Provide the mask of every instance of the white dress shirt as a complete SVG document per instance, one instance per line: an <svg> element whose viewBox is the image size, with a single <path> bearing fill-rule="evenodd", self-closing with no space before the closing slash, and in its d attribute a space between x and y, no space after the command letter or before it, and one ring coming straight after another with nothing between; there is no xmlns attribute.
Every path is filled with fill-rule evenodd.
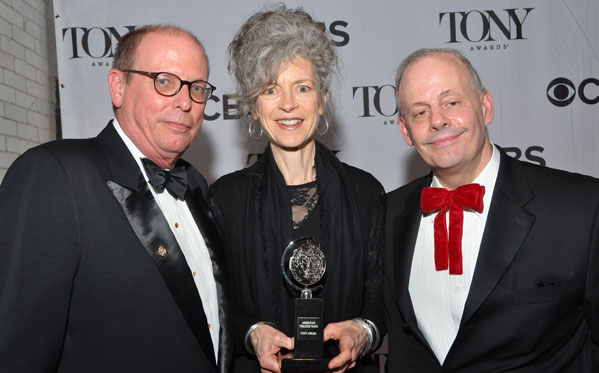
<svg viewBox="0 0 599 373"><path fill-rule="evenodd" d="M499 168L500 158L499 151L493 146L492 158L483 170L473 182L484 186L483 209L481 213L471 210L464 210L462 246L463 264L463 275L450 275L448 270L436 271L434 256L434 220L438 212L433 214L422 216L414 251L408 288L419 327L440 363L443 363L457 334L467 297L470 289L481 242L490 206ZM432 187L443 187L433 174ZM449 219L449 211L445 218Z"/></svg>
<svg viewBox="0 0 599 373"><path fill-rule="evenodd" d="M218 362L219 325L217 293L216 285L213 273L212 262L204 240L185 201L177 199L165 190L159 193L148 183L149 188L169 225L182 251L190 269L203 304L204 312L206 316L213 345L216 359ZM135 159L147 183L148 177L141 161L145 157L133 142L126 135L115 118L113 124L118 133Z"/></svg>

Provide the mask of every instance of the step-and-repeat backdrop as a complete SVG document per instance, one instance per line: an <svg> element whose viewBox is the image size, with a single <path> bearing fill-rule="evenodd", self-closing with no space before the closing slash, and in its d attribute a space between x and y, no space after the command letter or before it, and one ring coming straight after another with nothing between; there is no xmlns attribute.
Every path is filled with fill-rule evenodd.
<svg viewBox="0 0 599 373"><path fill-rule="evenodd" d="M336 104L335 127L324 140L342 160L372 172L389 191L428 171L413 150L404 143L397 124L394 79L395 69L403 57L420 47L449 47L459 49L472 61L495 100L496 119L489 127L490 139L518 159L599 177L599 21L599 2L595 0L500 0L488 1L315 0L285 2L290 7L301 6L326 25L341 57L341 74L333 89L333 98ZM216 95L208 104L200 136L184 156L212 181L224 174L243 167L264 146L264 142L248 140L247 130L236 117L231 93L235 85L227 70L227 47L238 28L252 13L261 9L266 3L243 0L196 1L186 0L113 0L93 1L54 0L61 117L63 138L94 137L113 115L106 78L118 39L133 28L150 23L177 24L194 32L204 44L211 63L210 82L217 87Z"/></svg>

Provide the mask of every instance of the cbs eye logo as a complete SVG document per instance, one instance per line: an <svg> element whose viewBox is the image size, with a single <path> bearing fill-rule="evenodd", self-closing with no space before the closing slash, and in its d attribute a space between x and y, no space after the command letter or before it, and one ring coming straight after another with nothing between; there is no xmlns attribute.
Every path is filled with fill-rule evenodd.
<svg viewBox="0 0 599 373"><path fill-rule="evenodd" d="M566 78L558 77L550 82L547 88L546 92L548 100L554 105L560 107L564 107L570 105L575 99L577 94L582 102L591 105L599 103L599 80L595 78L590 78L583 80L577 88L573 82Z"/></svg>

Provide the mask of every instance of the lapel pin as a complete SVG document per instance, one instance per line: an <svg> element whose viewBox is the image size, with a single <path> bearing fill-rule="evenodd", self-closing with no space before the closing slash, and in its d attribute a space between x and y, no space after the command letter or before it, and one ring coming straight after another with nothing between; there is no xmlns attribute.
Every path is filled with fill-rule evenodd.
<svg viewBox="0 0 599 373"><path fill-rule="evenodd" d="M168 255L168 251L166 247L162 245L159 245L157 248L156 252L159 256L163 257L167 257Z"/></svg>

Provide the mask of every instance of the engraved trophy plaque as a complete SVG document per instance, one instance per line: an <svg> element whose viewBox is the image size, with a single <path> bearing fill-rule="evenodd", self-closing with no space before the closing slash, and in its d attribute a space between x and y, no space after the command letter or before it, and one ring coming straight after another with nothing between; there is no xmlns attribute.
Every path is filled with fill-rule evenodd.
<svg viewBox="0 0 599 373"><path fill-rule="evenodd" d="M326 262L324 254L320 248L311 237L303 237L291 242L286 249L282 257L281 268L283 276L291 287L299 292L300 298L295 298L294 333L294 344L293 357L282 359L282 372L317 372L328 371L328 363L330 359L323 358L323 332L324 324L323 312L324 307L322 299L312 297L312 293L322 288L320 282L326 272Z"/></svg>

